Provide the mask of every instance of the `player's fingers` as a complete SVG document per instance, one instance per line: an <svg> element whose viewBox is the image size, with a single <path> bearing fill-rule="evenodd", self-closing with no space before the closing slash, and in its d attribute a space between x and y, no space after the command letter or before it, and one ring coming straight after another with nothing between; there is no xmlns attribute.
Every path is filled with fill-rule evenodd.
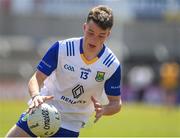
<svg viewBox="0 0 180 138"><path fill-rule="evenodd" d="M92 95L91 98L91 99L94 104L98 102Z"/></svg>
<svg viewBox="0 0 180 138"><path fill-rule="evenodd" d="M34 100L34 106L37 107L39 106L39 104L38 100Z"/></svg>
<svg viewBox="0 0 180 138"><path fill-rule="evenodd" d="M48 100L50 100L54 98L54 96L44 96L43 100L44 102Z"/></svg>
<svg viewBox="0 0 180 138"><path fill-rule="evenodd" d="M100 118L95 118L94 123L96 123L99 119Z"/></svg>
<svg viewBox="0 0 180 138"><path fill-rule="evenodd" d="M39 107L40 105L44 103L42 98L40 98L36 100L36 104L37 103L35 107Z"/></svg>
<svg viewBox="0 0 180 138"><path fill-rule="evenodd" d="M26 111L27 114L31 114L33 107L34 109L34 104L32 103Z"/></svg>
<svg viewBox="0 0 180 138"><path fill-rule="evenodd" d="M95 103L94 106L96 108L102 108L102 105L99 103Z"/></svg>
<svg viewBox="0 0 180 138"><path fill-rule="evenodd" d="M102 110L102 108L95 108L96 113L97 112L101 112Z"/></svg>
<svg viewBox="0 0 180 138"><path fill-rule="evenodd" d="M35 106L33 102L32 102L29 107L29 109L33 108Z"/></svg>
<svg viewBox="0 0 180 138"><path fill-rule="evenodd" d="M37 109L35 108L29 108L27 112L25 113L28 114L33 114L31 113Z"/></svg>
<svg viewBox="0 0 180 138"><path fill-rule="evenodd" d="M32 108L28 108L26 111L26 114L29 114L31 109Z"/></svg>
<svg viewBox="0 0 180 138"><path fill-rule="evenodd" d="M40 104L44 103L43 102L43 99L42 98L38 98L40 99L37 99Z"/></svg>
<svg viewBox="0 0 180 138"><path fill-rule="evenodd" d="M99 113L97 112L95 116L96 118L100 118L102 115L102 113L100 111Z"/></svg>
<svg viewBox="0 0 180 138"><path fill-rule="evenodd" d="M95 123L101 118L102 114L98 113L100 114L97 113L95 116L95 118L94 123Z"/></svg>
<svg viewBox="0 0 180 138"><path fill-rule="evenodd" d="M92 96L91 95L91 99L93 103L95 108L102 108L102 105Z"/></svg>
<svg viewBox="0 0 180 138"><path fill-rule="evenodd" d="M95 123L100 119L102 115L100 114L96 114L95 117L94 123Z"/></svg>

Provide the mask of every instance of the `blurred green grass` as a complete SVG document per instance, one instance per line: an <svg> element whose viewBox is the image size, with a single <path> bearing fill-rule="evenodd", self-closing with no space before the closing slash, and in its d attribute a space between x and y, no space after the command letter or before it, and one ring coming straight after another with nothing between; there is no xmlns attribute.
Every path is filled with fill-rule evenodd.
<svg viewBox="0 0 180 138"><path fill-rule="evenodd" d="M125 136L132 137L171 137L180 136L180 108L169 108L162 106L153 106L141 104L125 104L122 109L121 112L113 116L109 117L104 117L99 120L96 124L93 123L94 117L92 117L85 127L81 131L81 132L80 136L85 137L127 137ZM7 132L16 122L20 115L27 107L26 102L22 101L0 101L0 136L3 137Z"/></svg>

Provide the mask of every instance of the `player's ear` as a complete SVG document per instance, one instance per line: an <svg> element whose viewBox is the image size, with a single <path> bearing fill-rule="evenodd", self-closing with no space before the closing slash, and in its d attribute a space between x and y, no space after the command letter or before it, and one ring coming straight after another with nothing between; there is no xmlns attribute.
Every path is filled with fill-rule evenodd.
<svg viewBox="0 0 180 138"><path fill-rule="evenodd" d="M111 30L109 30L107 36L108 38L110 36L111 32Z"/></svg>

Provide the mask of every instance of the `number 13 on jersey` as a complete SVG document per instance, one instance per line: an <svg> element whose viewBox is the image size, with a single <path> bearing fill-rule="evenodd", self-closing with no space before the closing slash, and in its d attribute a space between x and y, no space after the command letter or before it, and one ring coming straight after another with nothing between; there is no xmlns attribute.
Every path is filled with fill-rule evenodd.
<svg viewBox="0 0 180 138"><path fill-rule="evenodd" d="M86 80L88 78L89 72L81 71L81 75L80 78Z"/></svg>

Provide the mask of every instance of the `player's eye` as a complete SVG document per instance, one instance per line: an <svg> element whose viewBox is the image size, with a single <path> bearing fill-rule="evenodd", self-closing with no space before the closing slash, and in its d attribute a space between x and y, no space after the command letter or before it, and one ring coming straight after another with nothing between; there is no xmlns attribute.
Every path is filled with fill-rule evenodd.
<svg viewBox="0 0 180 138"><path fill-rule="evenodd" d="M101 35L98 37L102 39L105 38L105 36L101 36Z"/></svg>
<svg viewBox="0 0 180 138"><path fill-rule="evenodd" d="M88 35L92 35L91 36L95 34L92 32L88 32Z"/></svg>

